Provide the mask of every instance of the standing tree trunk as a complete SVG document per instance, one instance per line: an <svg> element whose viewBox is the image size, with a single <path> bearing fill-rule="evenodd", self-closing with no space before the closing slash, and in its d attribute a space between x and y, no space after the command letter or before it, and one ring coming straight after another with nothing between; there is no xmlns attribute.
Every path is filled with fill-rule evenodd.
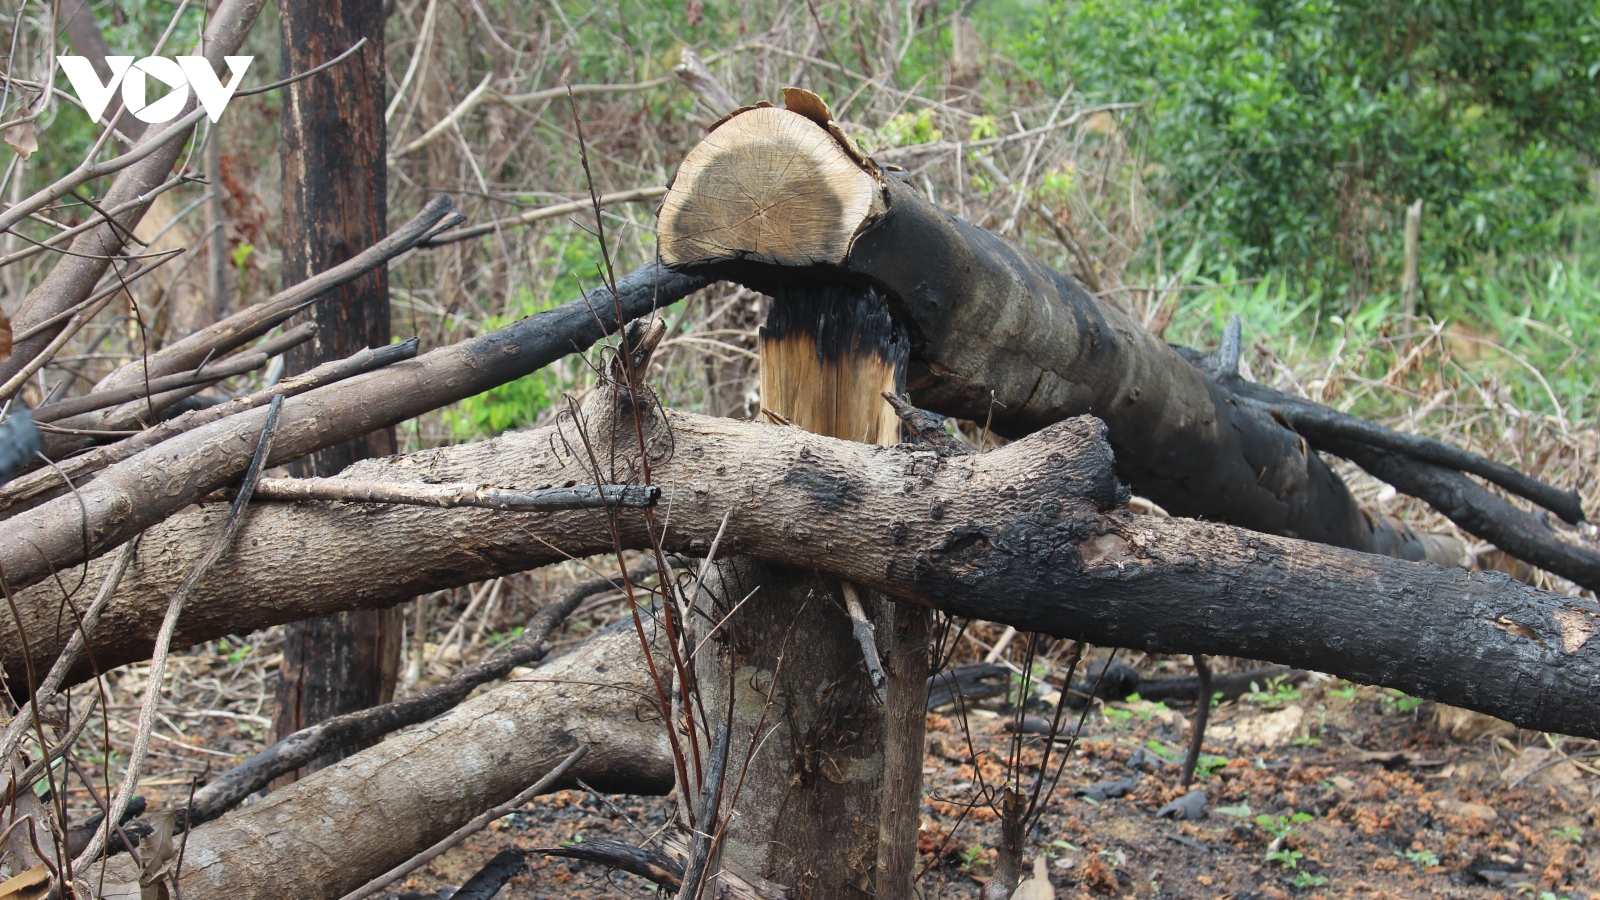
<svg viewBox="0 0 1600 900"><path fill-rule="evenodd" d="M689 629L701 636L716 626L722 636L696 656L696 681L702 686L706 735L724 721L732 724L727 780L738 788L724 790L724 808L733 814L715 864L745 878L752 874L789 886L792 898L829 898L868 894L887 900L910 900L920 804L929 610L896 606L879 594L804 570L736 559L715 566L706 608L689 615ZM880 392L902 390L908 341L890 320L881 297L857 287L799 285L778 294L761 337L761 407L775 419L814 433L887 446L899 443L900 423ZM810 487L849 503L848 489L819 473ZM740 522L733 520L728 534L738 535Z"/></svg>
<svg viewBox="0 0 1600 900"><path fill-rule="evenodd" d="M368 43L348 62L286 88L283 108L284 282L294 284L353 256L386 234L386 131L384 117L384 20L382 0L284 0L280 7L283 72L302 72L347 50L364 36ZM392 697L399 664L403 614L398 607L380 610L356 610L289 626L277 697L275 733L283 736L330 717L385 702ZM310 311L320 328L315 339L288 354L290 375L390 340L386 268L380 268L324 295ZM393 429L384 429L320 451L294 465L295 475L333 475L359 459L395 453ZM326 756L308 768L320 768L338 759Z"/></svg>

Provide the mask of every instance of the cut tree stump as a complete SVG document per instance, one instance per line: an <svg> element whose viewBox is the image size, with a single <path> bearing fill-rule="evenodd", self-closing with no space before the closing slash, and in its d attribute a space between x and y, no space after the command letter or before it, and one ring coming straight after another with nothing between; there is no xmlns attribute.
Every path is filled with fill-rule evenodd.
<svg viewBox="0 0 1600 900"><path fill-rule="evenodd" d="M725 792L723 814L729 823L713 864L787 885L793 898L834 898L862 891L887 900L910 900L921 783L929 610L917 606L899 608L885 597L809 571L738 557L714 564L701 609L687 617L695 646L715 628L717 636L696 656L696 679L703 693L705 732L729 720L738 793ZM891 445L900 442L900 421L881 395L901 391L907 344L878 297L863 289L798 285L778 295L759 338L761 413L789 428L870 444ZM885 684L874 683L882 657L890 674ZM728 528L736 536L744 524L735 516ZM891 715L914 707L916 715ZM858 601L847 611L845 597Z"/></svg>

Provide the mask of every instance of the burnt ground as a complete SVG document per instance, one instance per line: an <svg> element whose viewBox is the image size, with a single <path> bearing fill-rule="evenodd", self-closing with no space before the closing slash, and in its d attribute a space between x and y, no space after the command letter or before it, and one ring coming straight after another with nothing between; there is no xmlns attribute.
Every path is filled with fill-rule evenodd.
<svg viewBox="0 0 1600 900"><path fill-rule="evenodd" d="M1327 682L1265 690L1215 709L1198 786L1209 795L1205 818L1186 822L1156 816L1159 807L1186 794L1176 783L1188 722L1178 710L1133 699L1090 712L1049 808L1033 834L1033 852L1047 854L1058 897L1257 898L1529 898L1543 900L1600 898L1590 857L1600 779L1557 754L1585 753L1594 744L1499 728L1473 736L1493 720L1458 723L1472 741L1455 744L1442 731L1432 706L1380 689ZM979 781L991 785L1004 777L1010 716L980 705L966 716L930 713L922 845L928 869L921 882L924 898L976 898L995 854L997 819L989 808L968 806ZM568 792L543 799L442 858L405 885L408 898L446 896L497 851L510 847L531 848L596 837L637 843L661 828L673 807L670 799L603 798ZM507 898L617 898L653 896L647 882L591 864L531 855L529 869L498 895ZM1045 738L1029 736L1022 758L1036 765ZM982 762L973 769L968 735Z"/></svg>

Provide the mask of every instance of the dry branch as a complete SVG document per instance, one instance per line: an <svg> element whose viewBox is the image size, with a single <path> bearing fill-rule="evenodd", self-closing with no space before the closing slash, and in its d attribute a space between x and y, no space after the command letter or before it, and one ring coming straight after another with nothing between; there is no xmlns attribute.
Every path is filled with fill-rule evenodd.
<svg viewBox="0 0 1600 900"><path fill-rule="evenodd" d="M149 357L148 368L150 376L164 375L195 367L208 357L229 351L267 332L317 300L322 294L376 269L415 246L433 232L455 210L446 196L437 194L409 221L371 246L347 260L176 342ZM146 360L139 360L122 367L103 379L99 387L104 388L139 382L145 377Z"/></svg>
<svg viewBox="0 0 1600 900"><path fill-rule="evenodd" d="M65 489L64 477L75 481L178 435L247 410L266 405L276 396L290 397L416 356L418 341L413 339L375 349L366 349L345 359L325 364L302 375L285 378L273 387L208 408L190 411L116 443L91 450L36 471L0 487L0 513Z"/></svg>
<svg viewBox="0 0 1600 900"><path fill-rule="evenodd" d="M1476 710L1541 730L1600 737L1600 642L1590 641L1600 606L1516 583L1505 576L1416 563L1184 519L1137 516L1113 510L1123 498L1100 422L1071 419L984 455L946 459L915 446L875 447L806 434L797 429L672 413L645 422L654 478L670 516L664 542L669 551L704 554L728 509L734 509L726 545L740 554L835 576L895 598L1037 632L1154 652L1241 656L1323 671ZM307 504L257 508L230 558L229 574L199 583L180 632L189 642L342 609L391 604L421 593L612 549L613 535L605 516L592 510L519 515L473 510ZM415 482L425 477L534 487L592 478L585 436L609 467L601 477L628 481L638 437L604 393L586 407L584 435L574 420L489 441L353 465L349 478ZM219 512L202 509L152 528L92 647L106 667L144 657L165 599L214 529ZM56 653L54 587L40 585L17 598L41 669ZM616 519L624 547L650 547L641 514L620 511ZM23 662L13 624L0 625L0 648L8 675L20 677ZM88 578L100 578L104 561L91 565Z"/></svg>
<svg viewBox="0 0 1600 900"><path fill-rule="evenodd" d="M82 396L45 405L34 410L34 420L41 422L57 422L77 415L148 398L151 407L158 411L192 393L187 388L203 388L222 380L259 369L273 357L313 337L316 331L315 323L306 323L253 351L227 358L189 372L180 372L122 386L95 391Z"/></svg>
<svg viewBox="0 0 1600 900"><path fill-rule="evenodd" d="M479 225L450 230L430 238L419 246L433 247L494 233L501 229L523 226L555 217L593 211L594 205L593 200L581 200L547 206ZM622 203L653 200L665 195L665 187L648 187L605 194L599 197L599 205L606 206Z"/></svg>
<svg viewBox="0 0 1600 900"><path fill-rule="evenodd" d="M30 292L12 324L21 332L77 304L90 294L148 207L139 204L73 241L73 255L62 256L43 283ZM151 153L123 170L98 202L102 209L111 210L152 191L167 181L187 141L175 138L162 144ZM214 68L222 65L224 56L237 53L266 0L224 0L211 15L201 43L203 53ZM55 336L56 328L47 328L15 346L11 358L0 362L0 382L6 381L45 348ZM136 147L162 141L162 133L174 128L148 130Z"/></svg>
<svg viewBox="0 0 1600 900"><path fill-rule="evenodd" d="M274 466L412 417L534 372L568 353L582 350L615 328L619 308L625 322L687 295L704 284L703 280L646 266L618 280L617 299L606 288L483 336L286 400L270 465ZM90 485L0 522L0 569L14 589L31 584L52 572L99 555L241 475L266 411L258 408L189 431L103 470Z"/></svg>
<svg viewBox="0 0 1600 900"><path fill-rule="evenodd" d="M513 512L540 512L571 509L643 508L654 506L660 495L660 488L643 485L583 485L526 491L511 490L479 484L431 484L413 485L315 477L264 479L256 485L256 499L291 502L332 501L359 503L392 503L446 508L471 507Z"/></svg>
<svg viewBox="0 0 1600 900"><path fill-rule="evenodd" d="M618 582L605 576L576 582L532 616L519 638L478 663L458 671L445 680L403 699L372 708L331 718L286 736L214 780L193 796L186 821L197 824L215 819L281 775L296 770L318 757L352 747L439 715L457 705L481 685L503 677L519 666L526 666L542 660L551 648L546 639L585 598L616 588ZM646 559L629 567L629 579L639 583L656 571L653 560Z"/></svg>
<svg viewBox="0 0 1600 900"><path fill-rule="evenodd" d="M349 757L189 834L180 886L183 897L270 900L293 897L337 897L401 863L541 778L580 745L589 751L550 791L572 787L579 780L602 791L663 794L674 784L671 757L638 637L630 625L606 632L536 671L534 676L493 689L426 723ZM125 855L109 861L107 884L132 882L138 870ZM375 823L383 827L352 827L352 823Z"/></svg>

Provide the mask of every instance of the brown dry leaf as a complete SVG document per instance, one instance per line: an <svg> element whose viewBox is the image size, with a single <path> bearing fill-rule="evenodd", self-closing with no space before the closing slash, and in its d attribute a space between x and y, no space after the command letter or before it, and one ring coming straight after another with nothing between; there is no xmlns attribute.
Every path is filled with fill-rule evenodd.
<svg viewBox="0 0 1600 900"><path fill-rule="evenodd" d="M32 121L25 121L6 129L4 140L20 156L25 160L39 149L38 137L36 127Z"/></svg>
<svg viewBox="0 0 1600 900"><path fill-rule="evenodd" d="M42 863L0 884L0 900L37 900L48 895L50 876L48 868Z"/></svg>
<svg viewBox="0 0 1600 900"><path fill-rule="evenodd" d="M141 900L170 900L164 877L175 867L177 851L173 841L173 836L178 810L173 807L152 812L147 818L152 827L152 833L150 837L141 841L139 845L142 867L140 880Z"/></svg>
<svg viewBox="0 0 1600 900"><path fill-rule="evenodd" d="M1530 747L1522 750L1521 754L1511 761L1501 773L1501 780L1508 785L1519 783L1549 785L1562 789L1579 790L1582 786L1582 774L1571 762L1563 760L1554 750L1538 747Z"/></svg>
<svg viewBox="0 0 1600 900"><path fill-rule="evenodd" d="M1 311L0 313L0 362L8 359L12 353L13 337L13 330L9 322Z"/></svg>
<svg viewBox="0 0 1600 900"><path fill-rule="evenodd" d="M1091 854L1086 857L1081 869L1080 881L1093 891L1103 893L1117 893L1119 886L1118 881L1112 869L1096 854Z"/></svg>

